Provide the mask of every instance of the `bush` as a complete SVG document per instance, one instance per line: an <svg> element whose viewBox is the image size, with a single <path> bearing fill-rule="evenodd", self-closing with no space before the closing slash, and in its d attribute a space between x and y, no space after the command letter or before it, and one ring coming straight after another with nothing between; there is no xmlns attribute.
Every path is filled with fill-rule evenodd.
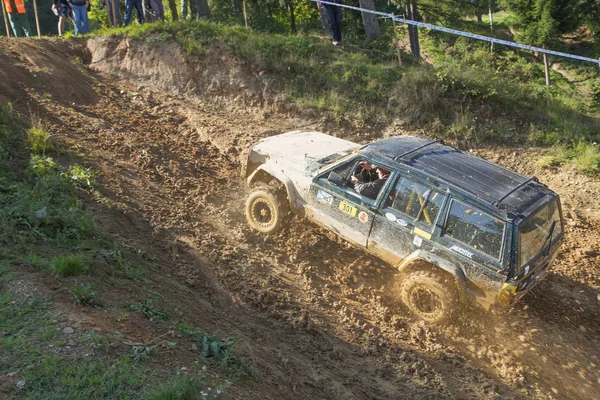
<svg viewBox="0 0 600 400"><path fill-rule="evenodd" d="M50 140L51 136L40 124L34 124L34 126L27 131L27 135L28 141L30 145L32 153L38 155L44 155L54 150L54 147Z"/></svg>
<svg viewBox="0 0 600 400"><path fill-rule="evenodd" d="M81 256L75 255L66 255L55 258L52 262L52 270L57 274L61 276L72 276L82 274L88 270L88 266Z"/></svg>
<svg viewBox="0 0 600 400"><path fill-rule="evenodd" d="M77 302L82 305L88 305L93 307L96 306L101 306L101 302L97 297L96 292L92 288L90 284L86 283L80 283L80 285L72 288L69 291L76 299Z"/></svg>

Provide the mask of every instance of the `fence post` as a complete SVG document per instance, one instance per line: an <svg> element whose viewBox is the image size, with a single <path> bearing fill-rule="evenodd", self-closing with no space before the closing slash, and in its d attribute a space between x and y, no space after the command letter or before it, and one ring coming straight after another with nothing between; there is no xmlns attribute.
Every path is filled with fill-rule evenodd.
<svg viewBox="0 0 600 400"><path fill-rule="evenodd" d="M243 0L243 10L245 26L246 30L248 27L247 18L246 3L246 2L247 1Z"/></svg>
<svg viewBox="0 0 600 400"><path fill-rule="evenodd" d="M37 7L37 1L35 0L33 0L34 12L36 24L38 39L41 39L41 35L39 21Z"/></svg>
<svg viewBox="0 0 600 400"><path fill-rule="evenodd" d="M6 13L4 1L0 5L1 8L2 6L2 10L5 26L6 31L7 35L7 39L11 37Z"/></svg>
<svg viewBox="0 0 600 400"><path fill-rule="evenodd" d="M545 76L546 86L548 86L549 87L551 85L550 80L549 65L547 55L544 51L544 53L542 53L545 70Z"/></svg>
<svg viewBox="0 0 600 400"><path fill-rule="evenodd" d="M395 45L397 52L398 62L399 66L402 66L401 53L399 41L398 34L397 34L395 17L394 13L391 13L392 17L394 34L394 39Z"/></svg>

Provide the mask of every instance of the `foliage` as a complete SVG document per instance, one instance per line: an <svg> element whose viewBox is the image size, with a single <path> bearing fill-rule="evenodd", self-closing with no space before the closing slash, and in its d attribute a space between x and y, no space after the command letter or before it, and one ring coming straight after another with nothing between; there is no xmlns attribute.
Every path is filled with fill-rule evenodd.
<svg viewBox="0 0 600 400"><path fill-rule="evenodd" d="M581 25L581 17L578 0L503 0L505 7L509 10L513 12L521 32L517 37L520 42L532 45L541 45L548 44L562 34L574 31Z"/></svg>
<svg viewBox="0 0 600 400"><path fill-rule="evenodd" d="M129 305L129 308L138 313L143 313L146 318L150 320L167 320L171 318L171 316L168 312L163 309L157 308L152 305L154 300L150 298L146 300L142 303L140 302L134 303Z"/></svg>
<svg viewBox="0 0 600 400"><path fill-rule="evenodd" d="M550 152L539 159L537 164L541 167L546 168L553 168L571 163L578 172L591 176L600 176L600 147L595 143L580 142L577 146L569 147L563 145L554 147Z"/></svg>
<svg viewBox="0 0 600 400"><path fill-rule="evenodd" d="M52 262L52 271L61 276L72 276L82 274L88 270L88 266L84 259L79 255L65 255L54 258Z"/></svg>
<svg viewBox="0 0 600 400"><path fill-rule="evenodd" d="M243 357L239 356L235 353L235 347L239 340L232 337L226 337L223 341L218 337L217 332L210 334L198 329L192 331L184 330L184 334L189 335L195 338L198 349L207 359L212 359L217 369L230 378L236 380L244 379L250 377L256 378L257 374L253 366L248 360Z"/></svg>
<svg viewBox="0 0 600 400"><path fill-rule="evenodd" d="M89 283L80 283L79 286L72 287L69 291L76 299L77 303L84 305L88 305L94 307L98 306L102 306L102 302L98 298L96 292L92 288Z"/></svg>
<svg viewBox="0 0 600 400"><path fill-rule="evenodd" d="M40 124L36 124L27 131L27 136L31 149L31 153L42 156L53 151L54 147L51 141L51 137L50 133L43 128Z"/></svg>

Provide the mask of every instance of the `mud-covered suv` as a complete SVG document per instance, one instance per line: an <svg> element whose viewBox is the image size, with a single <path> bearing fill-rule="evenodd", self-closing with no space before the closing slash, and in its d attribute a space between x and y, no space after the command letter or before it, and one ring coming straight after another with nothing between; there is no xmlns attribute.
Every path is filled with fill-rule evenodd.
<svg viewBox="0 0 600 400"><path fill-rule="evenodd" d="M527 177L434 140L409 136L390 137L363 146L321 133L296 131L264 139L250 148L245 173L248 185L253 188L246 202L246 214L249 225L257 231L268 234L280 230L289 211L304 216L395 266L402 274L399 292L403 303L417 316L431 323L441 323L450 319L462 303L475 302L488 309L494 305L509 307L544 277L556 257L563 240L563 221L559 196L536 179ZM359 194L359 183L368 183L377 190L368 196ZM372 173L379 169L379 177Z"/></svg>

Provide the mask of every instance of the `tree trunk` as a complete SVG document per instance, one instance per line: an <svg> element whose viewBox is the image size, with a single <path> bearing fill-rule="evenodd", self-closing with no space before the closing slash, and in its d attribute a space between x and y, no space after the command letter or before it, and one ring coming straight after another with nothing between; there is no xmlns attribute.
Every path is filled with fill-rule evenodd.
<svg viewBox="0 0 600 400"><path fill-rule="evenodd" d="M208 4L208 0L197 0L198 2L198 19L210 19L210 9Z"/></svg>
<svg viewBox="0 0 600 400"><path fill-rule="evenodd" d="M408 28L411 50L412 54L416 59L420 59L420 47L417 27L409 24ZM407 19L415 21L418 21L417 2L416 0L409 0L406 5L406 9Z"/></svg>
<svg viewBox="0 0 600 400"><path fill-rule="evenodd" d="M482 14L478 11L477 10L477 15L476 15L478 23L482 23L483 22L482 19Z"/></svg>
<svg viewBox="0 0 600 400"><path fill-rule="evenodd" d="M170 9L173 21L178 21L178 18L177 5L175 0L168 0L169 9Z"/></svg>
<svg viewBox="0 0 600 400"><path fill-rule="evenodd" d="M379 25L378 20L376 15L370 13L362 12L362 18L366 36L368 40L372 40L380 38L381 34ZM371 10L375 10L374 0L359 0L360 7L366 9Z"/></svg>
<svg viewBox="0 0 600 400"><path fill-rule="evenodd" d="M293 0L288 0L286 1L289 11L290 21L290 25L292 34L297 34L296 27L294 8Z"/></svg>

